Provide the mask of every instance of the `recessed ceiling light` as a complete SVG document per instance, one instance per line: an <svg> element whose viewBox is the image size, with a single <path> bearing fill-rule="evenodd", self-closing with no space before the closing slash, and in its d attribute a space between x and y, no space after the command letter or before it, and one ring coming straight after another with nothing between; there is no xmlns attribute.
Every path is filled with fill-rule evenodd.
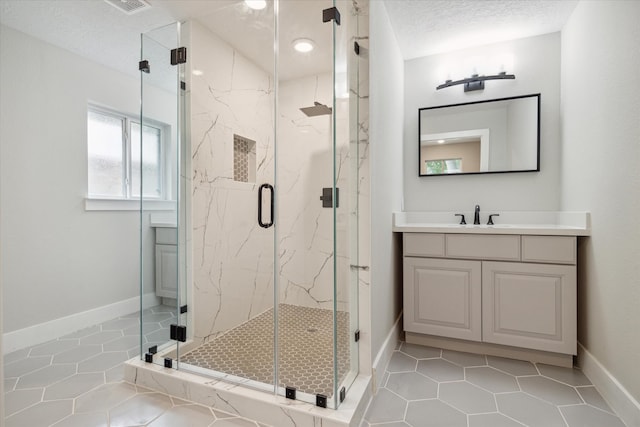
<svg viewBox="0 0 640 427"><path fill-rule="evenodd" d="M198 69L193 69L192 74L195 76L199 76L203 75L203 71L202 71Z"/></svg>
<svg viewBox="0 0 640 427"><path fill-rule="evenodd" d="M441 139L437 141L439 143L437 144L441 144L445 143L445 140L444 139Z"/></svg>
<svg viewBox="0 0 640 427"><path fill-rule="evenodd" d="M314 42L310 39L305 38L301 38L293 41L293 46L295 50L302 53L306 53L311 51L313 50L315 46Z"/></svg>
<svg viewBox="0 0 640 427"><path fill-rule="evenodd" d="M267 4L265 0L244 0L246 5L250 8L256 10L261 10L265 8Z"/></svg>

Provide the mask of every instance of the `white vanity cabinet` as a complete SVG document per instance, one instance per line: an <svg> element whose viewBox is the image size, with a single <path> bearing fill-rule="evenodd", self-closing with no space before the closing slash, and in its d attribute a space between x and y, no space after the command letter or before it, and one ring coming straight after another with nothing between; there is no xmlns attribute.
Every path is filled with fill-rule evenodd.
<svg viewBox="0 0 640 427"><path fill-rule="evenodd" d="M177 299L177 293L178 267L177 264L178 257L177 244L177 233L175 227L157 227L155 231L155 292L158 297Z"/></svg>
<svg viewBox="0 0 640 427"><path fill-rule="evenodd" d="M425 343L415 338L421 334L492 345L506 346L567 355L576 354L577 347L576 306L576 236L553 236L500 234L422 233L403 233L404 290L404 328L407 333L407 341ZM479 351L501 355L495 346L490 350L474 346Z"/></svg>

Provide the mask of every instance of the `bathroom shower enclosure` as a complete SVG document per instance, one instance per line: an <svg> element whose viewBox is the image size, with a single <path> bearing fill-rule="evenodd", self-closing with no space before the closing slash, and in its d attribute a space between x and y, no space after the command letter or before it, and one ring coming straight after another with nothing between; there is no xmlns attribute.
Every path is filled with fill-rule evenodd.
<svg viewBox="0 0 640 427"><path fill-rule="evenodd" d="M196 19L159 28L141 35L141 81L140 184L141 191L140 228L141 356L147 362L223 380L323 406L338 408L358 372L358 280L359 176L358 97L357 2L334 0L269 0L261 10L242 0L211 1ZM171 93L176 103L160 106L153 97L158 88ZM313 52L297 53L293 43L300 38L310 39ZM174 123L158 123L154 111L170 110ZM168 203L170 210L157 210Z"/></svg>

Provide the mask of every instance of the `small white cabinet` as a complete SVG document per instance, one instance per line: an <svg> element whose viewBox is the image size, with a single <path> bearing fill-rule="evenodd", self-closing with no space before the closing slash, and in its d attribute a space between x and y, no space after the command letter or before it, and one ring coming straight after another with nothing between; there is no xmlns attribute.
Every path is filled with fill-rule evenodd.
<svg viewBox="0 0 640 427"><path fill-rule="evenodd" d="M574 266L523 263L483 262L482 296L483 306L482 335L485 342L528 348L559 353L576 354L576 317L576 270Z"/></svg>
<svg viewBox="0 0 640 427"><path fill-rule="evenodd" d="M412 333L571 355L577 352L576 297L576 236L549 236L427 233L404 233L403 243L404 287L404 330Z"/></svg>
<svg viewBox="0 0 640 427"><path fill-rule="evenodd" d="M177 299L178 265L177 236L176 228L170 227L156 228L155 255L155 292L158 297Z"/></svg>
<svg viewBox="0 0 640 427"><path fill-rule="evenodd" d="M404 314L405 330L422 333L477 341L481 341L481 262L471 261L407 257L404 263L405 290L404 295Z"/></svg>

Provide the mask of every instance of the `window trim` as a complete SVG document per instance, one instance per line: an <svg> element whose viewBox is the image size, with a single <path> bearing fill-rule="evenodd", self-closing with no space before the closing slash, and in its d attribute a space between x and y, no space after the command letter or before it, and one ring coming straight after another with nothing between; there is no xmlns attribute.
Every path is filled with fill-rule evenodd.
<svg viewBox="0 0 640 427"><path fill-rule="evenodd" d="M92 103L87 104L87 127L88 125L88 114L92 112L114 118L122 122L122 158L124 163L121 196L111 197L107 195L90 194L88 185L89 179L89 160L87 151L87 170L85 210L138 210L141 198L145 204L145 208L165 210L174 208L165 208L173 203L170 183L171 177L171 171L169 164L171 125L160 121L147 118L144 119L144 125L159 129L160 133L159 162L159 179L160 193L158 197L138 196L133 196L132 152L131 127L132 123L139 124L141 134L144 128L139 116L127 113ZM88 128L86 144L88 150Z"/></svg>

